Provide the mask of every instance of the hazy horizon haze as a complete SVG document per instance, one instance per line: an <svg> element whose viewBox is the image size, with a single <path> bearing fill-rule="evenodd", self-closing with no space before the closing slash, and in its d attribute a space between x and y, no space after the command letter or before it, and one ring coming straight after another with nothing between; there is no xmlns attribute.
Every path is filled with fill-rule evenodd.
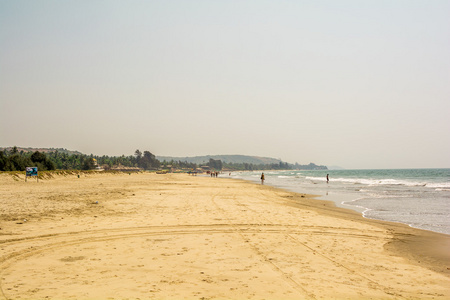
<svg viewBox="0 0 450 300"><path fill-rule="evenodd" d="M0 146L44 147L65 148L98 155L132 155L136 149L147 150L158 156L192 156L236 154L278 158L291 163L339 166L349 169L416 168L450 168L450 1L184 1L175 0L159 1L44 1L2 0L0 4Z"/></svg>

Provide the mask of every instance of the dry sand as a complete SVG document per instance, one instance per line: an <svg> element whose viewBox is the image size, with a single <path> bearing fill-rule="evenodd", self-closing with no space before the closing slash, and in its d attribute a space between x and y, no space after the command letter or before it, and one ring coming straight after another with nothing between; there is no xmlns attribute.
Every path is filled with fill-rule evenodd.
<svg viewBox="0 0 450 300"><path fill-rule="evenodd" d="M51 178L25 182L22 175L17 178L3 172L0 177L0 299L450 299L450 269L449 254L450 236L410 228L404 225L364 219L354 212L334 207L331 203L315 200L308 196L236 180L176 174L81 174L80 179L76 174L56 175Z"/></svg>

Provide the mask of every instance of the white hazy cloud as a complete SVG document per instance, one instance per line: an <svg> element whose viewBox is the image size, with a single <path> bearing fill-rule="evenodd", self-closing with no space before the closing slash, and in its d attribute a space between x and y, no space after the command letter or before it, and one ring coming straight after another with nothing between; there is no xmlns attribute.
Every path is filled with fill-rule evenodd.
<svg viewBox="0 0 450 300"><path fill-rule="evenodd" d="M157 155L187 156L211 154L238 154L268 156L291 162L339 165L348 168L450 167L450 54L450 1L440 1L115 1L15 1L2 0L0 7L0 146L60 147L102 155L132 155L136 149L148 150Z"/></svg>

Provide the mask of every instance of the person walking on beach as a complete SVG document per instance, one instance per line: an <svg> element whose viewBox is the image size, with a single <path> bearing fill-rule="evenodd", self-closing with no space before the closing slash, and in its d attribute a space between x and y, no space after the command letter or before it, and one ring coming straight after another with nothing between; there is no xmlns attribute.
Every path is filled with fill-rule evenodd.
<svg viewBox="0 0 450 300"><path fill-rule="evenodd" d="M328 173L326 177L327 183L328 185L329 182L329 175Z"/></svg>
<svg viewBox="0 0 450 300"><path fill-rule="evenodd" d="M264 184L265 177L263 172L262 174L261 177L261 184Z"/></svg>

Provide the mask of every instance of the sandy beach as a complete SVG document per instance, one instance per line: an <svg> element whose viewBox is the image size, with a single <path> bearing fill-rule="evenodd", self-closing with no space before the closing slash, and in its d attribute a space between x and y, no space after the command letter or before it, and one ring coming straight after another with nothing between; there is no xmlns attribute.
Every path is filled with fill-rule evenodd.
<svg viewBox="0 0 450 300"><path fill-rule="evenodd" d="M226 178L213 178L183 174L123 173L72 173L68 172L26 182L23 175L0 174L0 299L450 299L450 236L411 228L405 225L364 219L356 212L335 207L331 203L315 199L310 195L298 194L270 187Z"/></svg>

